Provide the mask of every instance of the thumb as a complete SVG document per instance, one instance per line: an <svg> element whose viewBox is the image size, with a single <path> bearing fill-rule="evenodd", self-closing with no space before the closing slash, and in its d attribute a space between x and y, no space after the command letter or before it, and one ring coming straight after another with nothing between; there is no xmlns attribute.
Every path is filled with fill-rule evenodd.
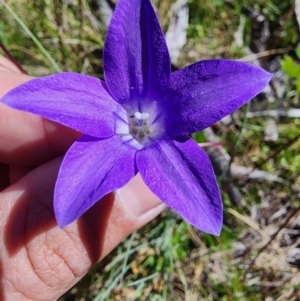
<svg viewBox="0 0 300 301"><path fill-rule="evenodd" d="M2 279L2 287L0 287L0 300L55 300L76 283L92 266L106 255L128 235L148 222L156 216L164 209L164 205L149 191L138 176L123 188L116 192L106 196L95 205L77 221L62 229L58 228L54 218L53 205L53 190L61 159L54 159L32 171L16 183L0 193L0 234L4 247L0 248L0 268Z"/></svg>

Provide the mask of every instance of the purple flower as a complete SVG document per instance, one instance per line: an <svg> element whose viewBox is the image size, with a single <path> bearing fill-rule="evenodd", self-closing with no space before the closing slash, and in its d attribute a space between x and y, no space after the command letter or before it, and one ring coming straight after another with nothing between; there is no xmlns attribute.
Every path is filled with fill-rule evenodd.
<svg viewBox="0 0 300 301"><path fill-rule="evenodd" d="M104 50L104 58L105 82L92 77L74 73L61 73L33 80L14 89L3 98L2 102L13 108L34 113L85 133L70 148L64 158L59 172L54 194L54 206L56 218L59 226L63 227L75 220L106 194L120 188L139 172L145 183L158 197L196 227L208 233L219 234L222 226L222 204L219 191L210 161L205 152L187 135L204 129L237 109L260 92L269 82L271 75L265 71L249 64L225 60L209 60L198 62L183 69L171 74L169 54L160 25L150 0L119 0L107 33Z"/></svg>

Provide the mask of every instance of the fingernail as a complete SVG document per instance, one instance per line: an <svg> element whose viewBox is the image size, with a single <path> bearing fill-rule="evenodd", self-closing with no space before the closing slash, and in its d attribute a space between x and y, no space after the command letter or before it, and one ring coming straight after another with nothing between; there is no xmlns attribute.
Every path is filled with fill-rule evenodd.
<svg viewBox="0 0 300 301"><path fill-rule="evenodd" d="M155 208L161 211L164 209L163 203L159 200L157 196L154 195L144 183L139 174L130 181L130 182L123 187L121 189L117 190L117 194L124 208L129 214L135 218L138 218ZM162 207L158 209L157 207Z"/></svg>

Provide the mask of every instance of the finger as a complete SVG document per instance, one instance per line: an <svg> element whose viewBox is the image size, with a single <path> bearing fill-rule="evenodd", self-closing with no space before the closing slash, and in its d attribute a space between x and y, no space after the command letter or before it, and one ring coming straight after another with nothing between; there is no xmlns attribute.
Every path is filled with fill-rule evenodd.
<svg viewBox="0 0 300 301"><path fill-rule="evenodd" d="M14 296L14 300L32 300L38 296L42 300L52 300L56 299L79 280L91 267L95 263L106 255L129 234L152 219L163 210L164 206L144 185L138 176L134 180L115 194L110 194L96 204L81 218L63 229L57 227L53 213L53 187L61 160L56 159L41 166L28 174L21 180L0 194L0 232L1 238L4 243L4 248L0 248L2 281L3 285L0 289L3 293L1 300L9 300L9 297Z"/></svg>
<svg viewBox="0 0 300 301"><path fill-rule="evenodd" d="M32 79L33 79L33 77L26 75L17 73L13 71L11 71L2 66L2 70L0 70L0 97L1 97L7 93L9 91L15 87Z"/></svg>
<svg viewBox="0 0 300 301"><path fill-rule="evenodd" d="M10 72L21 73L19 69L16 65L6 58L0 55L0 71L6 71Z"/></svg>
<svg viewBox="0 0 300 301"><path fill-rule="evenodd" d="M9 181L10 185L11 185L17 182L27 174L31 171L33 170L33 168L21 166L10 165L9 168Z"/></svg>
<svg viewBox="0 0 300 301"><path fill-rule="evenodd" d="M64 153L70 146L81 134L73 130L61 125L31 114L12 109L0 103L0 125L1 130L0 133L0 162L15 165L20 165L24 166L37 165Z"/></svg>
<svg viewBox="0 0 300 301"><path fill-rule="evenodd" d="M27 166L40 164L65 152L68 148L80 135L80 133L56 123L44 119L38 116L32 114L19 111L10 108L0 103L0 142L0 162L10 164ZM26 75L4 72L0 72L0 97L14 87L33 78Z"/></svg>
<svg viewBox="0 0 300 301"><path fill-rule="evenodd" d="M8 187L10 183L9 178L9 166L6 164L0 163L0 191L1 191L7 187Z"/></svg>

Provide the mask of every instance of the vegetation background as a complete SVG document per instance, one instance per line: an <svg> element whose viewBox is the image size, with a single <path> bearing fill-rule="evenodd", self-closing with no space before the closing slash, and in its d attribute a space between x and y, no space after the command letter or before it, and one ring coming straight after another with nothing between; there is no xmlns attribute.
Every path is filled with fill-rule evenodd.
<svg viewBox="0 0 300 301"><path fill-rule="evenodd" d="M183 43L175 46L175 53L172 57L174 70L202 59L213 58L229 58L252 62L275 74L268 88L254 100L236 113L203 132L193 135L199 143L219 141L228 143L220 146L211 144L205 147L212 159L223 195L225 220L221 237L215 237L201 232L189 225L173 212L168 210L138 232L134 233L63 297L59 301L142 300L215 300L258 301L300 300L300 204L300 155L300 68L298 64L300 56L299 39L300 4L298 0L214 0L210 1L190 0L155 0L155 4L164 31L170 34L179 28L176 41L182 39ZM108 20L116 2L112 0L0 0L0 41L30 75L41 76L62 70L79 72L103 78L102 51Z"/></svg>

